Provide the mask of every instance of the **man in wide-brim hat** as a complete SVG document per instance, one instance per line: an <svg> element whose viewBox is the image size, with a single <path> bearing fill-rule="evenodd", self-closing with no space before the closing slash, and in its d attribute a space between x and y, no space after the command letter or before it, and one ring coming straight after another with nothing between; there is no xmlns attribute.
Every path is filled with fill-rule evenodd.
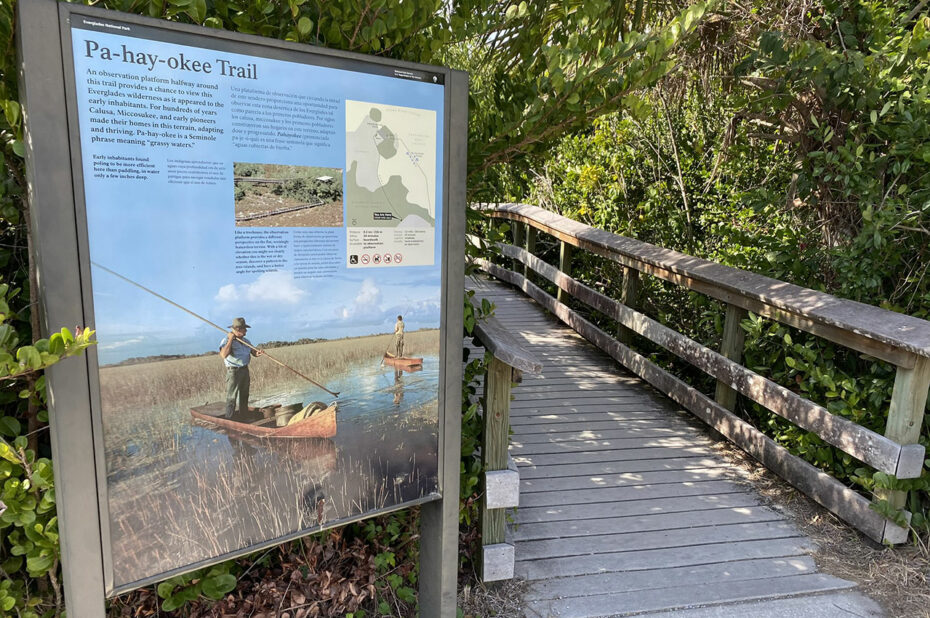
<svg viewBox="0 0 930 618"><path fill-rule="evenodd" d="M251 344L245 336L249 326L243 317L236 317L230 326L230 331L221 342L219 348L220 355L223 359L226 370L225 380L226 390L226 405L225 418L232 418L238 406L239 415L245 415L248 411L248 404L250 384L249 364L251 357L261 355L262 351L251 348Z"/></svg>

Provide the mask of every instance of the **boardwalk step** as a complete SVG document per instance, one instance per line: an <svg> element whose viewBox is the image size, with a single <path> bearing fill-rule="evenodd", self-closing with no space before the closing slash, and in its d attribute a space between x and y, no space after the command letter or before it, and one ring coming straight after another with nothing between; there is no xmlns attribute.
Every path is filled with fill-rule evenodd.
<svg viewBox="0 0 930 618"><path fill-rule="evenodd" d="M666 569L661 571L651 570L606 573L553 579L534 582L525 596L526 600L566 599L598 595L608 591L634 591L667 588L669 582L674 582L675 587L712 582L723 583L764 578L815 573L816 567L812 558L808 556L754 559Z"/></svg>
<svg viewBox="0 0 930 618"><path fill-rule="evenodd" d="M853 587L854 583L824 574L815 573L744 581L722 582L713 582L656 589L560 599L529 601L526 616L558 616L562 618L577 618L593 616L620 616L652 611L670 610L701 605L786 597L817 592L842 590Z"/></svg>
<svg viewBox="0 0 930 618"><path fill-rule="evenodd" d="M695 456L658 459L572 464L533 465L526 461L520 469L520 478L527 481L540 478L572 477L576 476L636 473L643 473L657 471L700 469L716 468L720 467L731 468L730 464L722 460L708 457Z"/></svg>
<svg viewBox="0 0 930 618"><path fill-rule="evenodd" d="M679 448L659 447L640 448L623 450L584 451L557 453L522 454L518 452L511 451L512 458L519 466L528 465L547 465L569 463L609 462L673 458L679 458L689 456L704 456L711 455L715 452L707 446L691 446Z"/></svg>
<svg viewBox="0 0 930 618"><path fill-rule="evenodd" d="M579 556L588 556L603 553L631 552L650 549L695 547L719 543L736 543L751 540L796 537L800 534L791 523L782 520L759 522L648 531L615 533L586 537L573 537L523 541L520 545L519 560L548 559Z"/></svg>
<svg viewBox="0 0 930 618"><path fill-rule="evenodd" d="M679 610L674 613L675 618L852 618L876 618L885 615L881 607L868 597L856 592L841 592L839 593L823 593L812 596L795 597L742 603L722 606L718 605L687 610ZM643 616L654 616L651 612Z"/></svg>
<svg viewBox="0 0 930 618"><path fill-rule="evenodd" d="M611 534L682 529L689 529L699 526L710 526L743 523L780 521L783 516L770 508L762 506L722 508L694 511L653 514L628 517L611 517L550 522L523 523L515 527L513 538L517 541L566 538L584 536L598 537Z"/></svg>
<svg viewBox="0 0 930 618"><path fill-rule="evenodd" d="M603 474L567 477L522 479L520 483L520 495L559 490L589 489L672 483L684 483L737 478L740 476L734 469L725 467L715 467L715 468L631 473L621 474Z"/></svg>
<svg viewBox="0 0 930 618"><path fill-rule="evenodd" d="M749 491L738 491L730 493L707 494L698 496L676 496L663 498L657 497L646 500L629 501L621 504L606 503L562 504L555 504L537 507L520 506L517 513L518 526L526 523L636 516L664 513L680 513L720 508L735 508L759 505L759 498Z"/></svg>
<svg viewBox="0 0 930 618"><path fill-rule="evenodd" d="M531 580L611 572L671 568L740 560L774 557L797 557L808 553L812 548L810 542L802 537L787 537L776 539L764 539L749 541L700 545L688 547L670 547L624 552L612 552L538 560L523 560L518 552L515 567L515 576Z"/></svg>

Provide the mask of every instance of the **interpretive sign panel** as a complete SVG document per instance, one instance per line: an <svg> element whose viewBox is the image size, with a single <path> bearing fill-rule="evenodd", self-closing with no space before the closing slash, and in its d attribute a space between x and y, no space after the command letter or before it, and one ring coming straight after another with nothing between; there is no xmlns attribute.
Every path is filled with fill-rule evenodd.
<svg viewBox="0 0 930 618"><path fill-rule="evenodd" d="M448 186L450 70L381 61L88 9L60 8L64 87L74 181L73 197L84 321L98 333L87 367L90 421L93 432L106 594L115 594L218 559L378 513L442 497L441 440L447 358L443 307L449 266L444 247Z"/></svg>

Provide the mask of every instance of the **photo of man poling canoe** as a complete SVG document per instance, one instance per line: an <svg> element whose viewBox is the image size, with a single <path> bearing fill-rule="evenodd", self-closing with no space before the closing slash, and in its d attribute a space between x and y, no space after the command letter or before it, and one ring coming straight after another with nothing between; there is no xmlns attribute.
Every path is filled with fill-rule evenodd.
<svg viewBox="0 0 930 618"><path fill-rule="evenodd" d="M219 353L224 362L226 399L223 403L207 404L190 409L192 416L198 420L211 422L225 429L250 435L270 438L331 437L336 434L336 401L328 405L318 402L286 405L276 404L260 407L249 407L250 381L249 365L252 357L262 356L299 376L334 397L338 397L339 393L331 390L300 372L252 345L246 337L246 332L249 327L244 318L238 317L234 319L228 330L189 309L146 287L102 265L93 263L99 268L191 315L226 334L219 347ZM275 426L267 426L274 421Z"/></svg>
<svg viewBox="0 0 930 618"><path fill-rule="evenodd" d="M323 280L301 280L285 270L234 276L201 271L195 263L167 270L156 262L125 264L114 268L94 260L92 270L100 398L114 564L126 581L135 581L152 572L241 549L246 541L259 542L342 523L367 513L422 499L438 491L439 347L438 277L425 284L398 271L378 275L348 273ZM196 539L210 539L209 547Z"/></svg>

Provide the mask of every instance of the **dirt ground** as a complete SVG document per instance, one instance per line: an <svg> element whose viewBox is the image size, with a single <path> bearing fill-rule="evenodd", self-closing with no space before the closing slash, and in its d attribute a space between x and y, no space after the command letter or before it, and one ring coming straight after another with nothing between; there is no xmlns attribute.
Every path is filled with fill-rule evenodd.
<svg viewBox="0 0 930 618"><path fill-rule="evenodd" d="M285 213L242 221L236 220L236 227L341 227L343 223L343 201L338 201ZM235 217L259 214L301 204L290 198L273 194L270 187L262 187L257 190L251 191L242 199L236 202L235 209Z"/></svg>

